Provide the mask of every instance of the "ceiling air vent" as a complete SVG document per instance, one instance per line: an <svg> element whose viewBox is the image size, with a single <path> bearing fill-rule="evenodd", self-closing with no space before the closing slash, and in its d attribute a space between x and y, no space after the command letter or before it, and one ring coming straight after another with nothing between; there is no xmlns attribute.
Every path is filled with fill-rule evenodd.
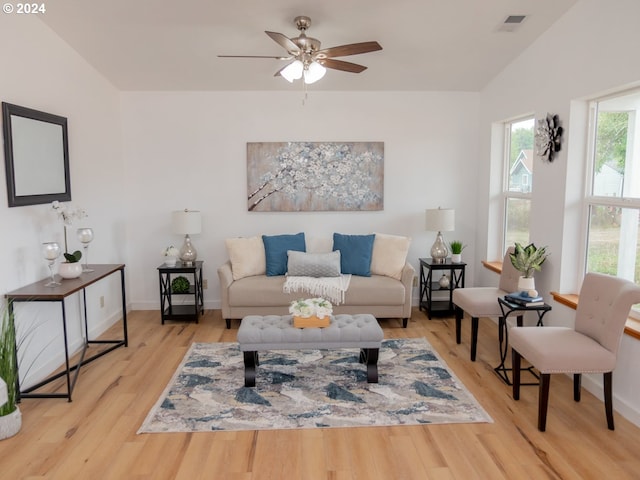
<svg viewBox="0 0 640 480"><path fill-rule="evenodd" d="M502 24L501 23L496 31L503 32L513 32L517 30L527 17L526 15L508 15Z"/></svg>

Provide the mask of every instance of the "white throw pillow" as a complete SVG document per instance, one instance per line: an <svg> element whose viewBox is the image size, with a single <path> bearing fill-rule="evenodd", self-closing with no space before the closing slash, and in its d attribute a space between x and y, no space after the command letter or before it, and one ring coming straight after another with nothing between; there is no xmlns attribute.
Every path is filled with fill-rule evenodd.
<svg viewBox="0 0 640 480"><path fill-rule="evenodd" d="M261 237L256 237L246 238L229 238L225 240L225 243L232 268L233 279L236 280L249 276L262 275L266 274L266 262L264 245Z"/></svg>
<svg viewBox="0 0 640 480"><path fill-rule="evenodd" d="M400 280L402 275L402 271L405 264L411 240L411 238L402 236L375 233L372 255L371 266L371 273L391 277Z"/></svg>

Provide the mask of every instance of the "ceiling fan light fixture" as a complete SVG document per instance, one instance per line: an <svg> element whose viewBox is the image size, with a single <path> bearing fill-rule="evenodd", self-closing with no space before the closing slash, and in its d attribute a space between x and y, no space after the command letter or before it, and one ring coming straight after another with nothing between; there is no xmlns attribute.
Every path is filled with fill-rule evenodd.
<svg viewBox="0 0 640 480"><path fill-rule="evenodd" d="M304 80L306 84L310 84L314 83L319 80L324 76L326 72L326 68L319 63L314 61L314 62L310 63L306 69L304 69Z"/></svg>
<svg viewBox="0 0 640 480"><path fill-rule="evenodd" d="M303 74L304 67L303 63L299 60L295 60L295 61L291 63L283 69L280 73L281 76L291 83L295 80L300 79Z"/></svg>

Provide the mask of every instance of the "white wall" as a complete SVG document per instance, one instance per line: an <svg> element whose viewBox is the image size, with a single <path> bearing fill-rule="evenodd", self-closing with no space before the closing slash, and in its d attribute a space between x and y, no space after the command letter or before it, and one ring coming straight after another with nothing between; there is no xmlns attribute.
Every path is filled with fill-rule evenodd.
<svg viewBox="0 0 640 480"><path fill-rule="evenodd" d="M67 117L68 121L72 205L85 208L90 216L82 223L95 229L95 239L90 247L90 261L97 263L123 263L124 227L122 185L123 179L119 93L35 16L4 15L0 16L0 43L4 46L0 53L0 100ZM4 167L0 184L0 249L3 267L0 271L0 290L2 294L46 277L48 270L41 253L41 243L47 241L63 241L63 226L52 212L50 204L8 208ZM31 353L49 345L43 356L33 365L30 354L22 359L21 374L30 366L30 377L26 383L31 383L63 363L61 336L61 310L59 304L46 303L30 307L23 304L16 306L18 329L23 328L32 318L41 325L31 336ZM119 277L113 281L101 283L87 290L90 331L100 332L120 315ZM79 329L79 294L66 300L71 346L76 347L81 343ZM69 234L69 247L75 249L82 247L75 237L76 223ZM105 295L105 308L99 308L98 297Z"/></svg>
<svg viewBox="0 0 640 480"><path fill-rule="evenodd" d="M220 296L217 267L228 259L223 242L227 237L304 232L308 235L331 237L333 232L352 233L380 232L407 235L413 238L409 259L417 269L419 257L427 255L436 233L425 231L424 209L440 206L456 208L456 232L446 232L445 239L471 243L476 225L472 205L476 187L474 154L477 150L478 95L474 93L377 92L371 93L310 93L306 105L302 105L303 93L297 90L290 93L267 92L123 93L123 125L128 203L136 207L129 212L128 241L131 276L131 299L134 309L159 309L157 266L162 263L161 250L169 244L181 245L182 238L170 232L170 211L185 208L202 210L203 233L192 238L201 258L205 261L204 277L208 279L209 288L205 293L205 307L218 309ZM341 212L267 213L247 212L246 143L258 141L383 141L385 149L384 210L379 212ZM470 269L475 263L469 254Z"/></svg>
<svg viewBox="0 0 640 480"><path fill-rule="evenodd" d="M535 161L532 209L531 240L540 245L548 245L551 254L540 274L536 276L536 284L541 291L577 292L580 284L583 220L582 204L585 163L586 99L612 90L640 82L640 64L637 60L640 37L637 21L640 16L640 3L636 0L581 0L527 50L489 84L481 94L481 113L480 134L482 173L479 184L477 211L479 220L476 241L478 257L496 258L498 254L493 237L495 229L496 193L499 189L499 182L489 182L492 153L489 134L496 122L534 112L536 118L543 118L547 113L558 114L566 130L562 150L554 163L546 163L539 159ZM640 425L640 378L637 374L637 367L640 363L640 342L625 335L621 349L619 363L614 376L615 408L634 422ZM547 323L572 325L574 311L555 303L553 312L545 318ZM601 398L601 375L585 378L585 385ZM496 280L494 274L478 271L476 282L485 284Z"/></svg>

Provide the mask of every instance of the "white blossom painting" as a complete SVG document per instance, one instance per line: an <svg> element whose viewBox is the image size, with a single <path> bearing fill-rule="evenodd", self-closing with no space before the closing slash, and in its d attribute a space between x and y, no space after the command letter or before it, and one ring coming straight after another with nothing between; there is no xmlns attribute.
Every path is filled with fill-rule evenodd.
<svg viewBox="0 0 640 480"><path fill-rule="evenodd" d="M260 142L247 144L247 173L248 211L261 212L322 211L368 211L383 210L384 158L384 142Z"/></svg>

